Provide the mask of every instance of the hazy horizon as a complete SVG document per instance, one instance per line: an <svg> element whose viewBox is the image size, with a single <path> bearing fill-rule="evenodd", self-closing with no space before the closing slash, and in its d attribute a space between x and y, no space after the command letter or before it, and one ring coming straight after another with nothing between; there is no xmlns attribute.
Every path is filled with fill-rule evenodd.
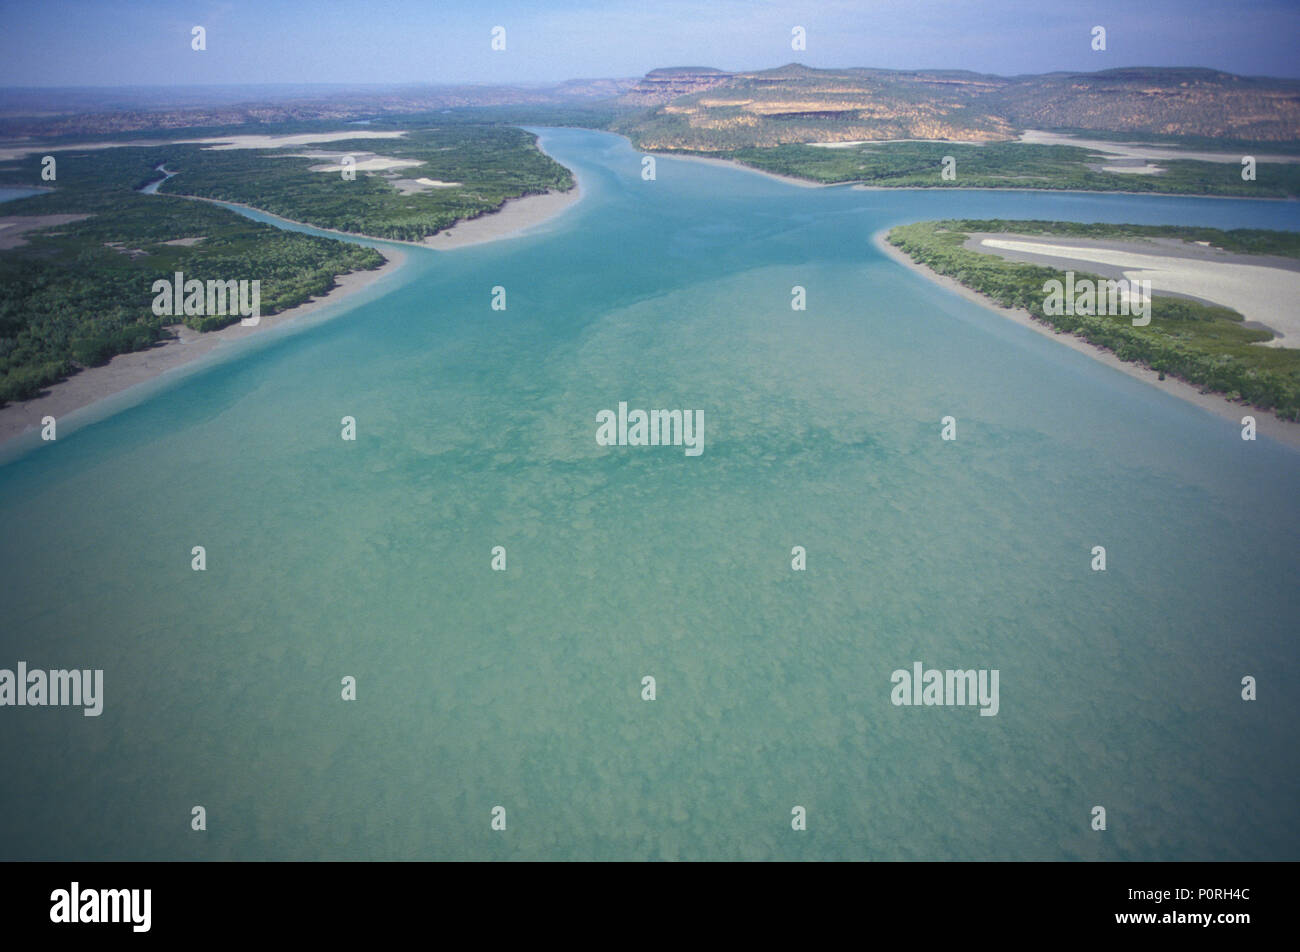
<svg viewBox="0 0 1300 952"><path fill-rule="evenodd" d="M642 79L647 73L621 75L577 75L545 80L490 81L470 79L464 80L433 80L354 82L313 81L291 82L200 82L183 84L149 83L45 85L35 84L16 84L0 85L0 90L47 90L51 91L112 90L202 90L239 89L260 90L331 89L335 90L499 86L548 88L565 83ZM651 69L714 69L729 73L749 73L766 71L796 65L827 71L876 70L908 73L967 72L974 74L1010 79L1026 76L1041 76L1056 73L1097 73L1114 70L1139 69L1205 69L1248 78L1300 80L1300 75L1242 73L1188 64L1171 66L1139 62L1103 66L1095 69L1058 70L1033 73L966 70L942 66L883 66L867 63L817 65L790 60L730 69L699 63L679 63L665 64Z"/></svg>
<svg viewBox="0 0 1300 952"><path fill-rule="evenodd" d="M552 83L573 79L636 78L655 68L695 65L735 71L771 68L797 61L813 67L968 71L1005 76L1134 67L1203 67L1245 76L1300 78L1294 38L1300 34L1300 7L1272 0L1243 9L1239 3L1154 1L1136 9L1119 0L1100 0L1086 9L1003 0L959 7L939 0L898 3L827 2L812 4L720 0L704 10L680 0L648 5L621 0L563 0L539 10L521 2L502 2L484 11L460 2L435 9L412 0L398 0L382 9L358 8L341 2L257 4L244 0L199 4L185 11L159 1L91 3L80 0L10 3L0 41L0 88L93 88L318 85L333 87ZM1107 28L1107 51L1091 50L1090 32L1095 24ZM506 27L506 50L492 51L489 36L494 26ZM190 47L192 27L205 27L207 48L199 53ZM791 49L791 30L798 25L806 31L806 50ZM46 28L49 22L80 24L76 32Z"/></svg>

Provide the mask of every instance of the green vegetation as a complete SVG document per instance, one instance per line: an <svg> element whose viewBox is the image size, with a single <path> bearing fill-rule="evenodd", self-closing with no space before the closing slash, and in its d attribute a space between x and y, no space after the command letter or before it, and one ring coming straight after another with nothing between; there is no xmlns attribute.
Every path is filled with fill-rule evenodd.
<svg viewBox="0 0 1300 952"><path fill-rule="evenodd" d="M239 320L238 315L159 318L152 314L152 282L180 271L199 280L261 280L261 313L273 314L329 291L337 274L380 267L384 259L377 251L340 241L294 233L252 221L226 209L179 196L192 196L242 203L295 221L381 238L417 241L463 220L493 211L511 198L575 186L571 173L538 150L534 135L517 128L482 124L484 113L407 117L411 122L375 121L375 130L411 129L407 137L350 140L280 149L213 150L197 144L145 144L98 150L45 149L58 158L57 190L0 206L0 215L13 216L68 214L89 215L83 220L26 233L27 243L0 252L0 403L29 398L82 367L102 364L117 354L145 348L167 336L166 326L181 320L198 331L214 330ZM420 163L399 169L357 173L354 181L310 168L339 160L295 157L293 153L373 154ZM296 122L281 125L204 130L205 136L338 131L340 123ZM0 169L0 185L30 185L41 181L39 154ZM160 178L159 165L176 174L151 197L136 190ZM422 177L460 185L401 193ZM203 240L187 246L167 243L186 238ZM589 114L573 109L570 119Z"/></svg>
<svg viewBox="0 0 1300 952"><path fill-rule="evenodd" d="M1205 242L1216 248L1235 253L1269 255L1300 259L1300 232L1253 229L1224 230L1208 227L1185 225L1144 225L1033 220L1009 220L995 219L944 223L953 226L971 226L972 231L1116 240L1169 239L1191 242Z"/></svg>
<svg viewBox="0 0 1300 952"><path fill-rule="evenodd" d="M221 200L249 205L285 218L350 233L415 242L469 219L497 210L510 198L574 188L572 173L537 149L534 135L514 127L455 124L413 130L401 138L351 139L305 147L274 149L213 150L194 145L162 145L152 150L175 176L163 185L159 192ZM364 153L419 163L393 170L360 171L348 182L337 172L312 171L313 166L338 165L340 159L295 157L308 151L359 156ZM421 178L460 184L452 188L428 188L403 194L397 184Z"/></svg>
<svg viewBox="0 0 1300 952"><path fill-rule="evenodd" d="M1242 316L1228 309L1172 297L1153 296L1150 325L1134 328L1129 317L1044 314L1044 282L1064 276L1055 268L1012 262L962 247L972 232L999 232L1096 238L1178 237L1207 242L1226 250L1300 257L1297 234L1283 232L1129 225L1088 225L1064 222L987 220L942 220L899 226L891 230L887 239L918 262L985 295L1001 305L1025 309L1038 320L1113 351L1118 357L1277 413L1283 419L1300 420L1300 349L1255 346L1273 336L1266 331L1242 327Z"/></svg>
<svg viewBox="0 0 1300 952"><path fill-rule="evenodd" d="M737 149L726 156L754 168L828 184L852 182L885 187L926 188L1020 188L1064 190L1137 191L1180 194L1283 198L1300 195L1300 163L1259 163L1256 182L1242 181L1240 165L1188 160L1158 162L1164 173L1140 175L1099 171L1105 162L1087 148L1005 142L982 145L911 142L896 142L837 148L796 145ZM944 155L955 158L956 180L945 181L940 177Z"/></svg>
<svg viewBox="0 0 1300 952"><path fill-rule="evenodd" d="M178 198L140 195L133 188L154 178L159 154L148 148L125 148L58 154L58 190L0 205L3 216L90 215L83 220L26 233L26 243L0 252L0 404L30 398L82 367L102 364L116 354L142 349L169 335L164 327L181 320L198 330L212 330L239 320L238 314L221 317L156 317L152 312L152 282L180 271L196 279L261 279L261 314L272 314L329 291L339 273L379 267L384 258L371 248L277 229L213 205ZM3 185L39 182L39 157L33 156L4 177ZM189 247L164 243L184 238L203 238Z"/></svg>

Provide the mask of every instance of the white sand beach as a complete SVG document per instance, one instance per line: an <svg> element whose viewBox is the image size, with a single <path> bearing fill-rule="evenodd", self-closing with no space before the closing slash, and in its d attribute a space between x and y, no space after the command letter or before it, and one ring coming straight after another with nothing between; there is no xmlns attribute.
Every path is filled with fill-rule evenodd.
<svg viewBox="0 0 1300 952"><path fill-rule="evenodd" d="M713 165L732 169L736 169L764 176L793 185L806 188L825 188L833 186L808 180L766 171L748 166L733 160L712 157L682 154L671 152L649 152L645 154Z"/></svg>
<svg viewBox="0 0 1300 952"><path fill-rule="evenodd" d="M1166 169L1162 167L1148 164L1140 166L1112 165L1101 165L1099 170L1103 171L1121 174L1144 175L1155 175L1165 173Z"/></svg>
<svg viewBox="0 0 1300 952"><path fill-rule="evenodd" d="M564 192L553 190L543 193L509 200L497 211L459 222L450 229L424 239L421 245L439 250L449 250L510 237L553 218L581 199L581 189L575 184L575 188Z"/></svg>
<svg viewBox="0 0 1300 952"><path fill-rule="evenodd" d="M387 242L446 251L511 237L557 216L581 199L581 189L575 177L574 187L567 191L551 190L542 194L524 196L508 200L496 211L456 223L453 227L421 241L409 241L394 239L379 239ZM315 228L320 231L351 237L372 238L376 237L326 228L271 215L279 221ZM413 180L396 180L414 182L421 188L443 188L459 186L460 183L421 178ZM182 195L198 200L244 208L264 214L271 213L243 204ZM547 154L539 139L537 146L543 154ZM399 186L398 190L404 194L406 190Z"/></svg>
<svg viewBox="0 0 1300 952"><path fill-rule="evenodd" d="M1222 152L1186 149L1173 146L1168 147L1138 143L1101 140L1039 130L1025 130L1017 141L1028 144L1074 146L1113 156L1133 159L1170 161L1179 159L1234 164L1240 164L1243 152ZM1256 161L1262 163L1291 163L1300 161L1300 155L1268 154L1254 154ZM1127 169L1115 169L1115 171L1130 171Z"/></svg>
<svg viewBox="0 0 1300 952"><path fill-rule="evenodd" d="M807 144L812 147L837 149L842 148L850 148L868 145L875 145L895 143L916 143L981 146L992 140L964 140L942 139L894 138L890 139L856 140L811 142Z"/></svg>
<svg viewBox="0 0 1300 952"><path fill-rule="evenodd" d="M1169 161L1179 159L1240 163L1241 155L1236 153L1201 152L1172 148L1081 139L1066 135L1028 130L1017 141L1032 144L1074 145L1105 154L1101 163L1095 166L1098 170L1137 177L1160 175L1167 170L1151 160ZM870 185L853 181L822 183L754 168L731 159L683 154L670 151L651 151L646 154L709 164L751 172L793 185L808 188L850 187L856 190L876 191L899 190L899 186ZM949 140L894 139L890 140L861 140L838 142L816 142L808 144L820 148L838 149L895 142L919 142L974 146L983 146L985 142L960 142ZM1255 155L1257 162L1298 162L1300 155ZM985 187L943 186L947 189L962 191L1008 191L1009 187ZM1146 194L1136 182L1131 190L1107 190L1106 194ZM1084 194L1097 194L1091 190L1055 190L1061 192L1079 191ZM1225 197L1243 201L1241 196L1203 196L1216 198ZM1277 200L1264 198L1247 200Z"/></svg>
<svg viewBox="0 0 1300 952"><path fill-rule="evenodd" d="M10 143L0 146L0 161L19 159L31 154L97 150L121 147L155 146L170 144L197 144L209 146L214 151L242 149L269 149L309 145L351 139L378 139L399 138L407 135L406 131L370 131L360 129L338 132L284 135L242 135L208 138L167 138L66 144Z"/></svg>
<svg viewBox="0 0 1300 952"><path fill-rule="evenodd" d="M425 164L421 161L377 156L367 153L372 157L358 159L351 165L346 167L355 172L382 171L404 168L415 167ZM346 169L341 160L336 163L327 163L309 167L309 171L318 172L340 173Z"/></svg>
<svg viewBox="0 0 1300 952"><path fill-rule="evenodd" d="M405 130L395 131L383 131L360 129L335 132L286 135L246 135L174 141L210 145L216 151L239 149L265 149L310 145L352 139L390 139L403 137L408 134Z"/></svg>
<svg viewBox="0 0 1300 952"><path fill-rule="evenodd" d="M1136 253L1130 250L1045 241L1026 236L1009 238L991 237L979 239L978 249L987 252L1012 251L1038 262L1064 269L1085 268L1090 264L1109 265L1118 269L1127 280L1150 280L1153 292L1169 292L1228 307L1242 314L1247 321L1269 328L1278 336L1258 346L1300 347L1300 271L1242 263L1213 261L1203 257L1176 257Z"/></svg>

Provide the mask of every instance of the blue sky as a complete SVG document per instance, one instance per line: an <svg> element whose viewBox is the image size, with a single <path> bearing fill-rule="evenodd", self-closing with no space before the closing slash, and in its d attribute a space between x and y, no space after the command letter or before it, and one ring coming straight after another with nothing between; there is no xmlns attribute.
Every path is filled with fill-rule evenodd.
<svg viewBox="0 0 1300 952"><path fill-rule="evenodd" d="M769 67L795 61L821 67L960 68L1005 75L1137 65L1206 66L1244 74L1300 77L1300 3L1191 0L1105 0L1067 3L1048 0L839 0L535 0L531 2L420 0L220 0L192 3L175 0L6 0L0 11L0 86L149 85L272 83L538 82L597 76L637 76L658 66L705 65L735 70ZM1096 24L1108 28L1108 49L1104 54L1090 50L1090 29ZM192 26L207 30L207 51L199 54L189 48ZM789 31L798 24L807 30L807 50L792 51ZM506 26L507 51L490 50L490 29Z"/></svg>

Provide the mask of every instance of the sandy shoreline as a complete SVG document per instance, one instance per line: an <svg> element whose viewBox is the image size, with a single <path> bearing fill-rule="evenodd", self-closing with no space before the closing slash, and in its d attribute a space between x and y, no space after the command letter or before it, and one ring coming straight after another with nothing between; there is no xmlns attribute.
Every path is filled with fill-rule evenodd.
<svg viewBox="0 0 1300 952"><path fill-rule="evenodd" d="M551 190L542 194L525 196L509 200L498 210L470 219L459 221L452 228L425 239L418 245L437 250L448 250L497 240L513 236L556 216L581 199L581 190L575 179L575 186L567 191Z"/></svg>
<svg viewBox="0 0 1300 952"><path fill-rule="evenodd" d="M582 198L581 186L576 175L570 170L574 185L567 191L549 190L545 193L509 199L499 209L477 217L457 222L452 228L422 240L419 245L440 250L450 250L511 237L555 217ZM534 143L538 151L560 164L544 147L541 135L535 135Z"/></svg>
<svg viewBox="0 0 1300 952"><path fill-rule="evenodd" d="M1076 195L1126 195L1161 198L1196 199L1206 199L1232 201L1293 202L1300 199L1266 196L1209 195L1186 192L1168 192L1110 189L1061 189L953 186L934 186L930 187L914 186L875 186L856 183L836 183L842 185L848 185L855 190L876 191L975 191L1037 193Z"/></svg>
<svg viewBox="0 0 1300 952"><path fill-rule="evenodd" d="M703 163L757 174L793 185L806 188L828 188L851 183L821 183L755 168L730 159L670 152L649 152L643 153L660 157L665 157Z"/></svg>
<svg viewBox="0 0 1300 952"><path fill-rule="evenodd" d="M1071 146L1124 159L1140 159L1144 161L1166 161L1189 160L1238 165L1241 159L1241 152L1219 152L1171 145L1098 139L1090 139L1085 136L1026 129L1016 141L1026 144ZM1264 154L1254 153L1257 162L1290 164L1300 161L1300 156L1284 154Z"/></svg>
<svg viewBox="0 0 1300 952"><path fill-rule="evenodd" d="M1202 393L1199 387L1170 376L1160 381L1158 373L1135 363L1124 362L1113 353L1072 334L1061 332L1037 320L1025 309L1003 307L991 299L951 278L937 273L913 261L911 257L885 240L889 229L884 229L873 234L873 243L892 260L933 282L965 298L1126 374L1239 425L1243 416L1250 415L1256 418L1257 432L1295 449L1300 449L1300 424L1281 419L1269 411L1230 401L1226 397L1213 393Z"/></svg>
<svg viewBox="0 0 1300 952"><path fill-rule="evenodd" d="M1296 199L1283 198L1267 195L1198 195L1193 192L1171 191L1141 191L1134 189L1005 189L1001 186L947 185L924 186L914 185L868 185L860 181L836 182L815 182L805 178L797 178L739 163L734 159L723 159L702 155L678 155L672 152L647 152L647 155L660 155L675 159L684 159L749 172L806 189L852 189L856 191L1001 191L1046 192L1051 195L1144 195L1153 198L1201 198L1218 199L1224 202L1296 202Z"/></svg>
<svg viewBox="0 0 1300 952"><path fill-rule="evenodd" d="M342 300L400 268L407 258L399 249L381 249L387 261L379 269L340 275L330 293L276 315L266 316L255 329L236 324L217 332L199 333L181 325L171 328L178 336L145 351L117 356L105 366L87 369L50 388L42 397L0 408L0 447L39 428L41 417L52 416L58 419L202 358L222 344L275 327ZM1114 354L1073 335L1060 332L1034 319L1026 310L1005 308L959 282L926 269L884 239L888 229L877 232L872 240L888 257L943 287L1144 382L1236 423L1248 412L1256 417L1260 433L1300 449L1300 425L1279 419L1273 413L1236 403L1169 376L1161 382L1156 372L1118 359ZM284 222L342 236L438 250L451 250L507 238L555 217L582 197L576 181L573 189L509 199L499 210L459 222L451 228L418 242L379 238L293 221L247 205L173 193L166 194L247 209ZM660 152L651 154L699 162L750 172L803 188L830 188L848 185L856 189L889 191L894 188L846 183L819 183L754 168L729 159ZM1112 194L1153 195L1149 192L1108 192ZM959 190L1009 191L1000 188Z"/></svg>
<svg viewBox="0 0 1300 952"><path fill-rule="evenodd" d="M243 149L268 149L312 145L351 139L386 139L399 138L407 134L406 130L388 131L358 129L326 133L268 134L246 134L201 138L162 138L81 143L47 143L13 140L0 144L0 161L11 161L41 152L51 153L93 151L116 148L139 148L179 144L191 144L208 145L214 152Z"/></svg>
<svg viewBox="0 0 1300 952"><path fill-rule="evenodd" d="M12 403L0 409L0 448L29 432L40 430L42 417L53 416L56 420L167 373L189 365L211 353L220 346L288 323L329 305L334 305L400 269L406 260L406 253L396 249L385 249L380 252L387 260L381 267L368 271L355 271L340 275L335 280L336 286L327 293L277 314L263 316L257 326L251 327L237 323L218 331L203 333L178 324L170 329L179 336L142 351L119 355L103 366L88 368L48 388L44 394L27 401Z"/></svg>
<svg viewBox="0 0 1300 952"><path fill-rule="evenodd" d="M1049 266L1059 271L1091 272L1106 278L1149 282L1154 293L1190 299L1233 309L1245 318L1243 327L1266 328L1275 338L1256 344L1260 347L1294 347L1300 340L1300 261L1265 255L1230 254L1211 247L1159 239L1146 242L1084 239L1004 233L972 233L964 248L1008 260Z"/></svg>
<svg viewBox="0 0 1300 952"><path fill-rule="evenodd" d="M406 254L395 247L376 248L388 261L378 269L340 274L332 291L279 314L264 316L256 328L235 324L216 332L201 333L179 324L170 329L178 336L143 351L115 356L107 365L86 369L50 387L41 396L0 408L0 448L8 449L14 440L39 430L42 417L51 416L57 420L203 358L220 345L290 322L325 306L336 304L399 269L406 262ZM576 179L573 189L509 199L496 211L456 223L452 228L417 243L331 229L287 219L248 205L174 193L169 195L247 209L275 220L345 237L443 251L481 244L511 237L555 217L582 198Z"/></svg>
<svg viewBox="0 0 1300 952"><path fill-rule="evenodd" d="M375 236L338 230L285 218L249 205L170 192L166 194L250 210L287 223L349 238L375 240L438 250L449 250L508 238L558 215L581 198L580 184L574 175L574 187L568 191L550 190L544 193L507 199L500 208L477 217L456 222L451 228L418 241L382 238ZM535 144L539 151L551 158L538 137Z"/></svg>

